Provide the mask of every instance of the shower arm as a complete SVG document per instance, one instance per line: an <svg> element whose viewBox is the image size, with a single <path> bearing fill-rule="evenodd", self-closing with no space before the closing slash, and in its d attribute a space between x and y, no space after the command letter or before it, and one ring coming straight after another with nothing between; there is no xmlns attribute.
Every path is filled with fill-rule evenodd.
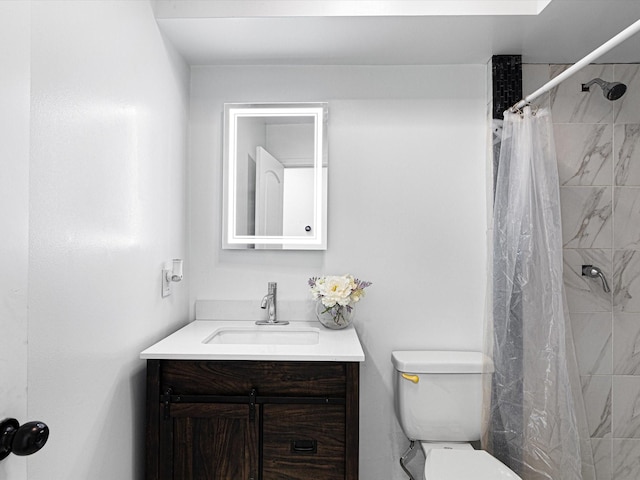
<svg viewBox="0 0 640 480"><path fill-rule="evenodd" d="M597 84L604 90L606 83L601 79L599 78L595 78L590 81L586 83L582 84L582 90L585 91L589 91L590 87L595 84Z"/></svg>
<svg viewBox="0 0 640 480"><path fill-rule="evenodd" d="M613 48L626 40L640 31L640 20L638 20L599 47L538 89L511 107L509 110L514 113L520 110L537 98L550 90Z"/></svg>
<svg viewBox="0 0 640 480"><path fill-rule="evenodd" d="M600 268L592 265L582 265L582 275L591 278L600 278L603 285L603 289L605 293L610 293L610 288L606 279L606 278Z"/></svg>

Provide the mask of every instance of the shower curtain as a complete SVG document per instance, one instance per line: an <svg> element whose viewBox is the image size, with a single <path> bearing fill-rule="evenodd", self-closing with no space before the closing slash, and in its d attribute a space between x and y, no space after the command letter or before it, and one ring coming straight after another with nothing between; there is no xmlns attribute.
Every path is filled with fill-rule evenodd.
<svg viewBox="0 0 640 480"><path fill-rule="evenodd" d="M494 364L488 411L483 438L484 446L525 480L574 480L583 478L582 471L593 472L593 464L581 395L563 286L562 231L561 227L558 173L550 112L544 108L536 112L526 106L523 111L517 113L505 112L494 205L492 296L492 316L488 331L488 353Z"/></svg>

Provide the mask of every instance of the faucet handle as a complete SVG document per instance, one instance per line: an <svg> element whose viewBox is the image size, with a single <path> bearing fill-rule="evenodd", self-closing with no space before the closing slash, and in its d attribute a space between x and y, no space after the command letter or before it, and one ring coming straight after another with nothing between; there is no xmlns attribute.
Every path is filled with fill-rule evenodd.
<svg viewBox="0 0 640 480"><path fill-rule="evenodd" d="M270 294L274 294L277 290L277 282L268 282L268 293Z"/></svg>

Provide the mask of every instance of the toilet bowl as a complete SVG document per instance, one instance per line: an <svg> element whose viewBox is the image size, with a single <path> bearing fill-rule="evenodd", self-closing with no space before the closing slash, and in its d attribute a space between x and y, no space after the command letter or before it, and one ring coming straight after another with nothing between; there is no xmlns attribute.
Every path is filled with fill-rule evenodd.
<svg viewBox="0 0 640 480"><path fill-rule="evenodd" d="M413 444L418 441L425 455L424 479L429 480L522 480L511 469L485 451L474 449L470 442L480 440L483 396L482 392L484 376L492 373L493 367L491 360L480 352L418 351L393 351L392 360L395 370L395 408L398 419L405 434ZM404 464L406 454L400 460L401 467L410 475Z"/></svg>

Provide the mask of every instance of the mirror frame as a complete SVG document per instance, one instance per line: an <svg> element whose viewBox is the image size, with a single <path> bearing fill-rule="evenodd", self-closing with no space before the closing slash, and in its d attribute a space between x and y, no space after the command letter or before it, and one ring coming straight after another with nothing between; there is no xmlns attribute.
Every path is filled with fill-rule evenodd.
<svg viewBox="0 0 640 480"><path fill-rule="evenodd" d="M322 168L328 166L328 142L327 138L328 104L324 102L312 103L224 103L223 202L223 249L234 249L263 248L275 250L288 247L298 250L327 250L327 198L325 173ZM314 153L313 166L314 170L313 215L312 234L305 236L272 236L240 235L236 234L237 210L237 137L238 119L246 117L293 117L296 116L312 117L314 124Z"/></svg>

